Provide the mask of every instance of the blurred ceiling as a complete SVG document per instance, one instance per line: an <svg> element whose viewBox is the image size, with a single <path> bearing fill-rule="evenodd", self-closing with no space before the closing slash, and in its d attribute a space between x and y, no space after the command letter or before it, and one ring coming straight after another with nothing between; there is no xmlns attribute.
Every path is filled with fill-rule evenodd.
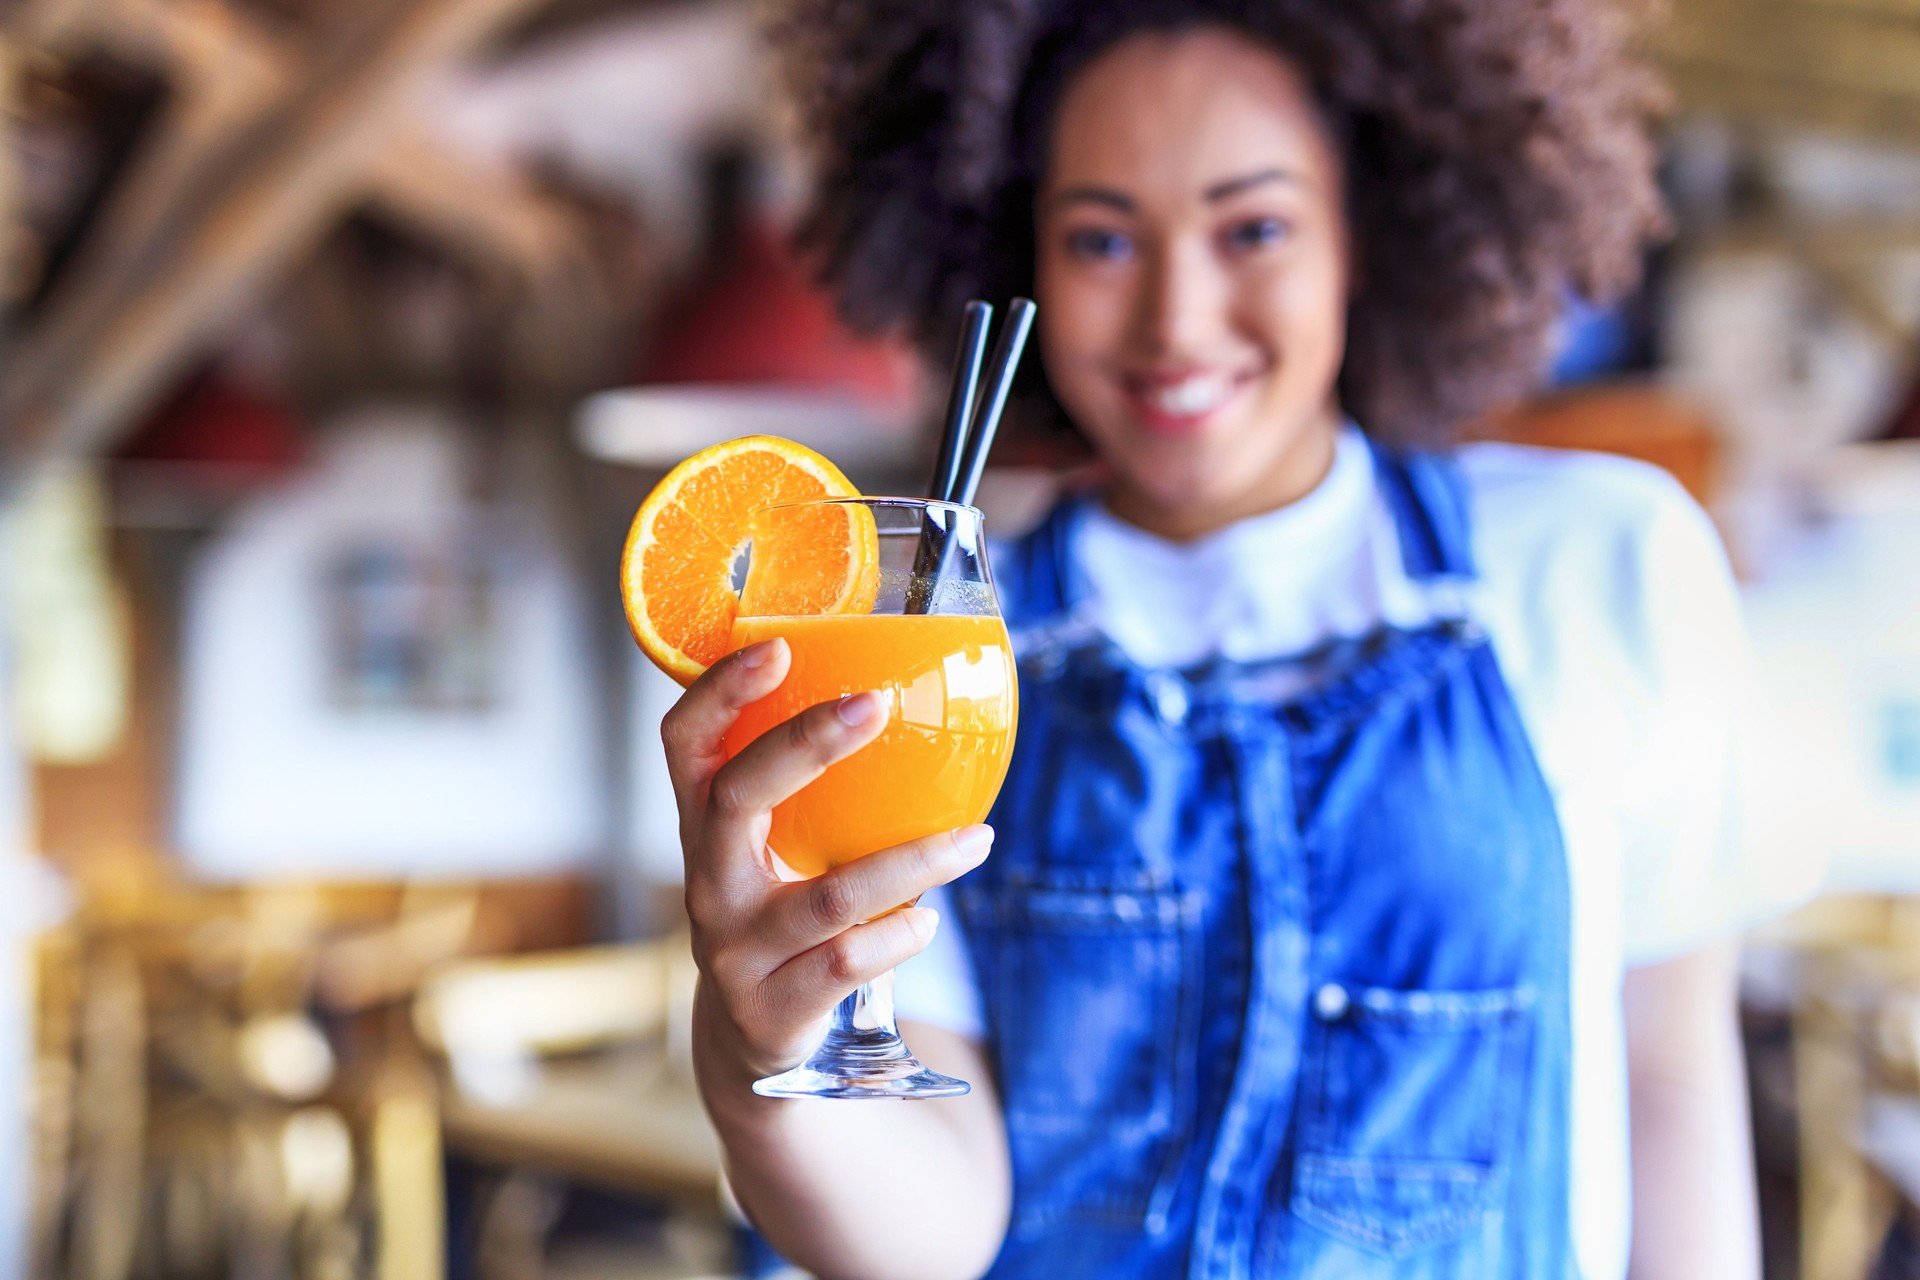
<svg viewBox="0 0 1920 1280"><path fill-rule="evenodd" d="M604 262L582 261L596 211L567 181L637 209L654 252L690 238L698 206L690 191L696 149L729 134L774 134L767 79L756 61L750 0L13 0L0 3L0 126L27 143L0 146L0 322L12 321L0 354L1 465L17 471L60 457L106 452L200 362L245 329L252 307L290 279L305 281L331 235L356 214L372 211L461 261L561 300L559 311L523 321L557 350L606 325L580 298L610 290ZM1649 40L1673 77L1682 109L1808 126L1865 139L1920 146L1920 0L1627 0L1641 10L1665 9ZM35 148L34 141L77 121L86 146ZM37 190L67 189L73 208L40 208ZM61 164L92 166L86 173L48 174Z"/></svg>
<svg viewBox="0 0 1920 1280"><path fill-rule="evenodd" d="M587 257L606 208L594 192L568 189L572 178L619 197L665 185L680 156L649 144L645 120L680 135L733 126L744 113L699 83L726 85L732 101L757 93L739 48L751 46L741 4L599 0L18 0L0 13L0 164L0 320L12 321L0 358L0 417L8 472L28 472L53 459L106 452L211 351L233 338L262 299L302 269L350 217L370 211L481 274L581 305L609 273ZM624 111L608 107L623 84L632 100ZM628 173L611 173L626 142Z"/></svg>

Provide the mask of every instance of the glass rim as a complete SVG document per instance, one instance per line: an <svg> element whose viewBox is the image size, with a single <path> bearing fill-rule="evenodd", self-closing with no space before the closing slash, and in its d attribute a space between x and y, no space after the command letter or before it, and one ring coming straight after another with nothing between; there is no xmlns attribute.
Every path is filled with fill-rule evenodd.
<svg viewBox="0 0 1920 1280"><path fill-rule="evenodd" d="M933 509L970 514L977 519L985 520L983 514L977 506L937 499L890 496L873 496L820 498L773 504L753 510L753 517L772 512L829 505L855 505L923 511Z"/></svg>

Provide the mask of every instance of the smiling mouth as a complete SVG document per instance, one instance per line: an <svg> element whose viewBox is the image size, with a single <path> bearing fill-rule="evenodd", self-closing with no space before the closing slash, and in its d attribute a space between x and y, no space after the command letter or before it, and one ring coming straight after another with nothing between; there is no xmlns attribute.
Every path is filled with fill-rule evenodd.
<svg viewBox="0 0 1920 1280"><path fill-rule="evenodd" d="M1224 372L1209 371L1171 379L1129 378L1126 383L1127 394L1148 424L1166 429L1191 429L1199 425L1227 404L1252 377Z"/></svg>

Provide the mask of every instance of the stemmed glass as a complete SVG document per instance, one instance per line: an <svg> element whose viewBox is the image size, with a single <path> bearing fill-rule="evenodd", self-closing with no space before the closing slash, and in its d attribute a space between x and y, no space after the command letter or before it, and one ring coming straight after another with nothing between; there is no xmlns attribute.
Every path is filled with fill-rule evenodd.
<svg viewBox="0 0 1920 1280"><path fill-rule="evenodd" d="M781 547L868 514L878 545L878 587L870 610L802 616L767 616L751 612L751 589L732 631L733 647L782 636L791 648L791 669L779 689L743 712L726 737L729 755L810 705L873 689L887 698L888 722L881 735L774 809L768 845L781 862L803 878L912 839L979 822L986 816L1006 775L1018 713L1015 666L992 584L980 512L971 506L922 499L862 498L791 504L764 509L753 518L750 557L778 556ZM821 1046L799 1067L754 1083L755 1092L770 1097L925 1098L965 1094L970 1085L922 1067L899 1037L893 1011L893 975L890 970L840 1002Z"/></svg>

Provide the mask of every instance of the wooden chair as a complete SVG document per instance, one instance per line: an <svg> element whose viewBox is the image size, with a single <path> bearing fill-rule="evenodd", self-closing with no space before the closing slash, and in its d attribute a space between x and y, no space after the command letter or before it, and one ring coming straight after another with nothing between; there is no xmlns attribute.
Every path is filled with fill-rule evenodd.
<svg viewBox="0 0 1920 1280"><path fill-rule="evenodd" d="M703 1270L732 1247L725 1215L718 1143L699 1100L691 1069L691 1006L696 975L687 936L680 932L651 942L453 963L433 974L413 1006L419 1039L442 1056L446 1067L439 1114L446 1149L485 1165L662 1201L690 1225ZM483 1216L479 1234L494 1255L537 1259L550 1214L520 1212L525 1183L510 1178Z"/></svg>
<svg viewBox="0 0 1920 1280"><path fill-rule="evenodd" d="M1799 1270L1802 1280L1859 1280L1870 1273L1901 1204L1920 1205L1920 1170L1910 1151L1886 1138L1920 1114L1920 903L1910 898L1848 895L1823 898L1755 936L1754 944L1787 954L1793 983L1793 1050L1801 1190Z"/></svg>

